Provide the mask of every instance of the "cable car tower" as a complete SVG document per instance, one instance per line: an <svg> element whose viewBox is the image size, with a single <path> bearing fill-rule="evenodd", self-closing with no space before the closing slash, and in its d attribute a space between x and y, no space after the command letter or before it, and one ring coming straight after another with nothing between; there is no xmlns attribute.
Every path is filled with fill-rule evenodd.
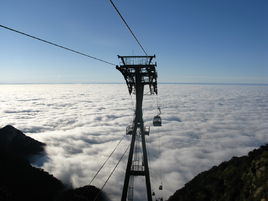
<svg viewBox="0 0 268 201"><path fill-rule="evenodd" d="M147 200L152 201L151 187L149 170L147 154L145 138L145 135L149 135L150 129L144 126L142 106L144 91L144 86L148 84L150 94L157 94L157 80L156 63L151 62L156 56L117 56L121 61L120 65L116 67L123 75L127 85L128 89L130 95L135 93L136 97L136 104L135 115L133 120L132 125L128 126L126 130L126 134L132 136L129 154L125 175L123 190L122 194L121 201L126 201L128 196L128 200L133 200L133 181L135 176L144 176L146 185L147 193ZM135 156L135 150L139 142L140 144L140 153L142 162L140 163L136 161Z"/></svg>

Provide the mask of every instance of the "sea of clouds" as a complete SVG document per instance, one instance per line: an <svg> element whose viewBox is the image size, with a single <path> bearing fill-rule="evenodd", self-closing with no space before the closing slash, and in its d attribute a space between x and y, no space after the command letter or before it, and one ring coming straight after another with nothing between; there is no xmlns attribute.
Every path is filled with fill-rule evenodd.
<svg viewBox="0 0 268 201"><path fill-rule="evenodd" d="M159 96L144 96L144 120L146 125L151 126L150 136L146 138L147 141L152 188L158 196L162 195L166 199L199 173L235 156L245 155L249 151L262 145L268 143L268 86L232 85L175 85L159 84ZM22 131L29 136L47 144L47 156L35 162L35 165L40 166L67 184L77 187L87 185L107 157L124 134L126 126L130 124L133 118L135 97L130 98L126 86L122 84L89 84L87 85L0 85L0 127L10 124ZM120 199L124 178L127 156L125 156L104 189L110 199L116 201ZM127 135L114 154L92 184L101 187L129 144L130 139ZM143 200L146 191L144 181L138 178L135 182L135 200ZM152 126L152 117L157 114L157 102L161 105L163 126L159 128ZM157 189L162 182L163 192Z"/></svg>

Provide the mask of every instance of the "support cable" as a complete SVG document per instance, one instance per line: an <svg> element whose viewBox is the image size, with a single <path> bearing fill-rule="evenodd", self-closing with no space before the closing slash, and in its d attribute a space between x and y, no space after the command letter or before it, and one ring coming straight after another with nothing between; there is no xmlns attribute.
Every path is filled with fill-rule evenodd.
<svg viewBox="0 0 268 201"><path fill-rule="evenodd" d="M127 147L122 155L114 168L108 177L100 190L94 199L94 201L96 201L103 189L111 177L121 161L125 155L130 146L131 145L127 146Z"/></svg>
<svg viewBox="0 0 268 201"><path fill-rule="evenodd" d="M159 194L160 198L163 198L163 177L162 164L160 164L160 179ZM157 133L159 134L158 141L159 145L158 143L159 154L159 158L161 154L161 144L162 146L160 135L159 128L156 129L158 130ZM161 113L161 112L159 109L160 113ZM161 190L160 188L161 186Z"/></svg>
<svg viewBox="0 0 268 201"><path fill-rule="evenodd" d="M76 50L70 49L72 48L65 47L61 45L45 40L29 34L22 32L6 26L0 24L0 28L1 27L8 30L18 33L31 38L34 39L38 40L51 45L67 50L80 55L85 56L98 61L111 65L115 66L117 65L110 62L106 61L102 59L96 58L98 57L91 56L89 55Z"/></svg>
<svg viewBox="0 0 268 201"><path fill-rule="evenodd" d="M132 35L141 48L145 55L148 56L147 52L145 50L139 41L130 27L127 23L125 19L124 19L122 15L115 5L112 0L109 0L112 5L122 20Z"/></svg>
<svg viewBox="0 0 268 201"><path fill-rule="evenodd" d="M90 186L91 184L97 176L102 169L106 164L107 162L118 147L122 141L125 137L125 136L124 134L113 150L107 158L99 169L95 174L93 178L91 180L89 184Z"/></svg>

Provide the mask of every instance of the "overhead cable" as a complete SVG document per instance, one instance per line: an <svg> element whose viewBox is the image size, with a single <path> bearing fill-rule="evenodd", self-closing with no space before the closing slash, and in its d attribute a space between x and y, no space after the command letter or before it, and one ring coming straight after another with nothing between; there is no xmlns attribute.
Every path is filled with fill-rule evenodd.
<svg viewBox="0 0 268 201"><path fill-rule="evenodd" d="M59 45L55 43L45 40L29 34L22 32L6 26L2 25L0 25L0 27L1 27L8 30L18 33L31 38L38 40L51 45L64 49L80 55L88 57L92 59L99 60L97 61L103 62L110 65L116 66L117 65L110 62L106 61L102 59L96 58L98 57L91 56L89 55L76 50L70 49L72 48L65 47L61 45Z"/></svg>
<svg viewBox="0 0 268 201"><path fill-rule="evenodd" d="M109 180L118 166L121 161L125 155L130 146L130 144L125 150L123 154L122 155L114 168L108 177L100 190L96 196L94 200L95 201L96 201L98 197Z"/></svg>
<svg viewBox="0 0 268 201"><path fill-rule="evenodd" d="M139 45L146 56L148 55L147 53L139 41L130 27L126 21L123 17L122 15L115 5L112 0L109 0L112 5L122 20L132 35L136 41Z"/></svg>
<svg viewBox="0 0 268 201"><path fill-rule="evenodd" d="M122 137L113 150L107 158L99 169L94 176L90 182L89 185L91 185L91 184L94 180L101 170L105 165L115 151L118 147L122 141L124 139L125 135L123 136Z"/></svg>

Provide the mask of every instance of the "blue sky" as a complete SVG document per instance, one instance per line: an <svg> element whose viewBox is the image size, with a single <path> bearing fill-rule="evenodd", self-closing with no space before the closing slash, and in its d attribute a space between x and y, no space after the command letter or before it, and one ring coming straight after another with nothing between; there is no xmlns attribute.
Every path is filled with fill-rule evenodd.
<svg viewBox="0 0 268 201"><path fill-rule="evenodd" d="M164 82L233 83L268 83L268 0L167 0L145 0L113 0L149 54L156 54L159 74L159 81ZM0 24L5 25L50 41L75 49L116 64L118 63L117 55L140 55L142 52L110 4L108 0L49 0L45 1L37 0L0 0ZM122 76L112 66L89 59L0 28L0 83L77 83L100 82L123 82Z"/></svg>

